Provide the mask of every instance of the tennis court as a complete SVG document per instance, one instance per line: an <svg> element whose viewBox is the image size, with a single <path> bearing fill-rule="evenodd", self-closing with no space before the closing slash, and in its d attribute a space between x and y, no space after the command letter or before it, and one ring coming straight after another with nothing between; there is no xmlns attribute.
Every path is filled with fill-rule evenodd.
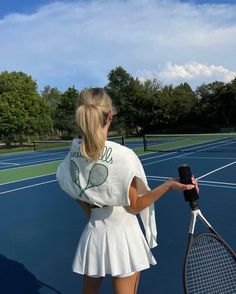
<svg viewBox="0 0 236 294"><path fill-rule="evenodd" d="M83 278L71 271L71 266L80 235L86 222L86 218L78 205L59 188L55 178L55 170L60 161L65 155L66 151L51 152L47 150L42 152L27 152L0 156L0 234L1 238L0 247L0 287L1 293L44 293L60 293L67 294L80 293ZM236 218L235 214L236 200L236 142L230 141L230 150L217 148L214 152L209 152L206 145L201 149L180 152L173 150L162 152L145 152L140 158L147 174L150 187L155 187L168 178L177 176L178 165L185 164L190 165L195 177L199 179L200 192L200 208L213 226L232 247L236 250ZM182 285L182 270L184 250L186 242L190 216L190 210L181 193L171 192L156 203L157 222L159 231L158 240L159 246L154 248L153 252L159 264L143 272L140 283L139 293L183 294ZM104 281L101 293L107 294L111 292L111 281L108 277ZM132 147L142 146L142 142L136 141L133 146L126 144Z"/></svg>

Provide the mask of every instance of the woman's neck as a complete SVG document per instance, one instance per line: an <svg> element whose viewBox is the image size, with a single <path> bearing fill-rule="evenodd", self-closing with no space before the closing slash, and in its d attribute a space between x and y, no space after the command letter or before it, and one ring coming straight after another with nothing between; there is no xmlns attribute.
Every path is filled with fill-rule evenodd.
<svg viewBox="0 0 236 294"><path fill-rule="evenodd" d="M108 135L109 127L110 127L110 123L109 123L105 125L102 130L103 130L103 133L106 139L107 139Z"/></svg>

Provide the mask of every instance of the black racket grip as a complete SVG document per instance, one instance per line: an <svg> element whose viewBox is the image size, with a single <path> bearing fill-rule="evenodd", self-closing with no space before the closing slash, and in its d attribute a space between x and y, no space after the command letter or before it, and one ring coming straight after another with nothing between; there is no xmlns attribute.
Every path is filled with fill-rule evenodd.
<svg viewBox="0 0 236 294"><path fill-rule="evenodd" d="M192 175L191 168L187 165L180 165L178 169L179 174L180 182L184 184L192 184ZM190 190L184 190L183 192L185 200L186 201L191 202L196 200L199 199L199 196L197 192L196 188L194 188Z"/></svg>

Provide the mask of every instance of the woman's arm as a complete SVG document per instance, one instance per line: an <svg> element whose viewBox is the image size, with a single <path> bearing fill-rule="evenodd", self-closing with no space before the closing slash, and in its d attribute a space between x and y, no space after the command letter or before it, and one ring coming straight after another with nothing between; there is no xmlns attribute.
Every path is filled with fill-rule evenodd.
<svg viewBox="0 0 236 294"><path fill-rule="evenodd" d="M90 204L85 202L78 199L76 199L76 200L83 210L88 217L90 217L91 212L91 208Z"/></svg>
<svg viewBox="0 0 236 294"><path fill-rule="evenodd" d="M159 199L167 192L171 190L177 190L181 191L186 190L191 190L194 186L195 185L189 184L187 185L179 183L177 180L170 180L165 182L154 189L150 191L147 192L140 197L138 197L138 196L135 177L132 181L129 191L130 206L127 207L128 211L132 213L136 214L143 210L145 208ZM194 184L197 181L193 181Z"/></svg>

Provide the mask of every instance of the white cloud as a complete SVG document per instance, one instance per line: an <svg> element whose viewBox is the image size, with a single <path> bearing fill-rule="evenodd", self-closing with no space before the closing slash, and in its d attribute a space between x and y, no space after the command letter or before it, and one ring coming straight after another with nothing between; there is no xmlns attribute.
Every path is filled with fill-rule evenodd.
<svg viewBox="0 0 236 294"><path fill-rule="evenodd" d="M209 65L197 63L198 62L191 62L193 63L189 63L182 65L180 65L168 63L165 69L161 72L159 74L160 79L163 79L168 81L172 81L181 79L189 81L200 77L204 79L205 78L212 78L226 82L230 81L236 77L236 72L231 71L227 69L222 66Z"/></svg>
<svg viewBox="0 0 236 294"><path fill-rule="evenodd" d="M210 72L209 79L220 78L226 81L236 70L236 61L235 57L236 45L236 5L200 5L188 4L176 1L148 0L117 0L113 1L105 0L97 1L57 2L41 7L36 13L29 15L11 14L0 20L0 53L1 59L0 70L21 70L32 75L34 79L38 80L40 87L48 83L53 86L64 88L74 84L79 88L84 86L105 85L107 75L112 68L121 65L134 76L144 72L164 78L173 78L174 72L180 81L187 79L192 83L205 81L207 71ZM172 62L166 67L168 61Z"/></svg>

